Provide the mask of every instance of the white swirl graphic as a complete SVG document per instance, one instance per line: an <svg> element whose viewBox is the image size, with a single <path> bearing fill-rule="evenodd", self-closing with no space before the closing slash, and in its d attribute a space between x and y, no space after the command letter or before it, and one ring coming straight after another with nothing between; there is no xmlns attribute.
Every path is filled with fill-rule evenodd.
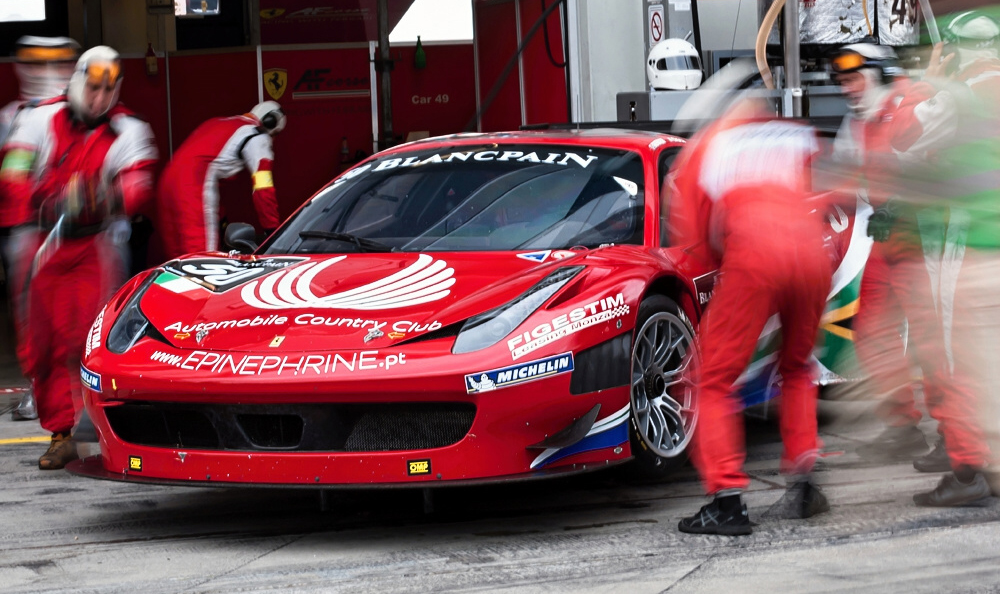
<svg viewBox="0 0 1000 594"><path fill-rule="evenodd" d="M346 258L342 255L319 263L311 262L277 271L248 283L241 289L241 296L246 304L261 309L319 308L362 310L374 310L407 307L440 300L450 294L450 288L455 282L453 269L445 262L422 253L414 263L391 275L356 288L324 296L316 296L312 290L312 282L320 272Z"/></svg>

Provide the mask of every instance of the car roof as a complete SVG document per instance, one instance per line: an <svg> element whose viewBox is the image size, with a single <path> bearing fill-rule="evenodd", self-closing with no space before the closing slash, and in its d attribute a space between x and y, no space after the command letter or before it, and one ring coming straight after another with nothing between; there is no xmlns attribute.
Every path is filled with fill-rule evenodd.
<svg viewBox="0 0 1000 594"><path fill-rule="evenodd" d="M667 144L678 145L686 142L683 138L659 132L610 128L595 128L591 129L521 131L486 133L460 133L423 139L394 147L383 153L392 153L420 149L430 149L442 147L467 146L489 144L554 144L592 146L640 151L656 148L650 144L659 139Z"/></svg>

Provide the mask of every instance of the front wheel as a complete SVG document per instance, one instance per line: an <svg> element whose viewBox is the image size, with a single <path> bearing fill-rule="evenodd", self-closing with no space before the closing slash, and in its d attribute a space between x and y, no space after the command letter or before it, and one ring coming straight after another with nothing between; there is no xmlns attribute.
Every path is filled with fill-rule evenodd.
<svg viewBox="0 0 1000 594"><path fill-rule="evenodd" d="M643 300L640 305L631 357L630 426L631 449L635 458L634 469L644 476L662 477L677 469L686 461L688 448L697 425L698 413L696 405L696 379L700 364L692 325L681 309L673 300L661 295L652 295Z"/></svg>

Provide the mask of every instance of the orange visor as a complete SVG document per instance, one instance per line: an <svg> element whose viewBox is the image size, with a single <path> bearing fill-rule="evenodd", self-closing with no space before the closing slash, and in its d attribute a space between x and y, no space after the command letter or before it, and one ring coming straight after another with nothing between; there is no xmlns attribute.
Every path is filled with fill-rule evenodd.
<svg viewBox="0 0 1000 594"><path fill-rule="evenodd" d="M860 54L852 52L847 52L834 57L831 61L832 70L836 73L845 73L852 72L864 66L867 61L865 57Z"/></svg>
<svg viewBox="0 0 1000 594"><path fill-rule="evenodd" d="M112 88L118 81L122 74L120 63L114 62L95 62L87 65L86 73L88 83L96 85L105 85Z"/></svg>
<svg viewBox="0 0 1000 594"><path fill-rule="evenodd" d="M16 59L20 62L29 62L31 63L44 62L74 61L78 58L76 49L69 47L21 47L16 52Z"/></svg>

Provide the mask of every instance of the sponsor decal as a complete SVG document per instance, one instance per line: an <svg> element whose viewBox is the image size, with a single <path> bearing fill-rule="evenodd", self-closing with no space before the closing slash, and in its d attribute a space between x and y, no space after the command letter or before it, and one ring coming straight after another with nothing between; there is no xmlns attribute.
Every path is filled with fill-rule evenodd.
<svg viewBox="0 0 1000 594"><path fill-rule="evenodd" d="M397 365L406 365L406 353L381 353L377 350L343 353L284 355L244 355L196 350L186 354L176 354L155 350L150 356L151 361L186 370L204 372L219 375L246 376L263 376L332 375L338 373L352 373L356 371L383 369L387 370Z"/></svg>
<svg viewBox="0 0 1000 594"><path fill-rule="evenodd" d="M206 289L216 293L220 293L239 285L251 279L273 271L291 266L304 260L304 258L273 258L250 261L243 261L231 259L205 258L187 260L173 261L164 265L164 272L160 274L154 282L161 287L176 293L183 293L197 289Z"/></svg>
<svg viewBox="0 0 1000 594"><path fill-rule="evenodd" d="M431 459L422 459L420 460L413 460L407 461L407 473L409 476L424 475L431 473Z"/></svg>
<svg viewBox="0 0 1000 594"><path fill-rule="evenodd" d="M524 259L536 262L544 262L547 258L551 252L551 250L545 250L543 251L531 252L527 253L517 254L518 258Z"/></svg>
<svg viewBox="0 0 1000 594"><path fill-rule="evenodd" d="M102 309L98 315L89 332L85 347L85 356L89 356L93 350L101 346L101 336L105 309Z"/></svg>
<svg viewBox="0 0 1000 594"><path fill-rule="evenodd" d="M142 458L139 456L129 456L129 470L131 471L142 472Z"/></svg>
<svg viewBox="0 0 1000 594"><path fill-rule="evenodd" d="M377 327L372 327L368 332L364 338L364 342L367 343L374 339L381 338L385 334Z"/></svg>
<svg viewBox="0 0 1000 594"><path fill-rule="evenodd" d="M281 8L268 8L260 11L261 18L266 19L270 19L278 17L285 13L285 9Z"/></svg>
<svg viewBox="0 0 1000 594"><path fill-rule="evenodd" d="M370 96L370 80L368 76L344 76L337 70L329 68L306 69L294 85L291 93L293 99L353 98L366 98Z"/></svg>
<svg viewBox="0 0 1000 594"><path fill-rule="evenodd" d="M711 299L714 293L714 288L718 274L717 270L693 279L693 283L697 292L699 304L703 306L707 304Z"/></svg>
<svg viewBox="0 0 1000 594"><path fill-rule="evenodd" d="M178 332L173 336L180 339L187 338L191 332L209 331L219 329L224 329L265 326L283 326L289 323L296 325L320 326L368 329L369 335L375 330L382 332L388 329L395 333L434 331L441 328L442 324L438 321L423 324L406 320L391 322L365 319L361 318L328 317L310 313L296 315L291 321L287 316L276 314L225 320L214 322L203 322L192 324L185 324L179 321L167 325L163 330Z"/></svg>
<svg viewBox="0 0 1000 594"><path fill-rule="evenodd" d="M544 164L564 166L574 166L586 169L593 162L600 158L595 155L582 155L572 152L558 153L491 150L472 150L463 152L459 151L422 157L413 156L384 159L374 164L368 163L345 173L331 185L335 187L371 169L376 172L402 168L425 166L437 164L459 162L491 161L514 162L532 164Z"/></svg>
<svg viewBox="0 0 1000 594"><path fill-rule="evenodd" d="M538 153L533 152L490 150L475 150L466 152L455 152L444 154L436 154L426 157L391 158L382 160L375 167L373 171L382 171L405 167L425 166L433 164L450 163L456 160L467 161L511 161L538 164L542 163L565 166L572 164L585 169L594 161L599 158L595 155L582 156L574 152L558 153L547 153L543 152L544 158L540 157Z"/></svg>
<svg viewBox="0 0 1000 594"><path fill-rule="evenodd" d="M264 85L270 97L276 101L283 95L287 87L287 70L280 68L272 68L264 71L263 76Z"/></svg>
<svg viewBox="0 0 1000 594"><path fill-rule="evenodd" d="M541 263L549 259L560 260L576 255L578 253L571 250L542 250L544 251L528 252L530 253L517 254L517 257L528 260Z"/></svg>
<svg viewBox="0 0 1000 594"><path fill-rule="evenodd" d="M627 315L631 309L625 303L623 294L619 293L614 296L610 296L574 309L537 326L531 330L514 336L507 341L513 360L517 359L543 346L593 325Z"/></svg>
<svg viewBox="0 0 1000 594"><path fill-rule="evenodd" d="M272 273L264 279L254 280L244 285L240 293L246 305L262 309L319 308L360 310L393 309L423 304L439 300L450 294L450 287L455 283L454 270L444 261L421 253L414 263L391 275L358 287L328 295L318 296L312 292L313 279L320 273L348 256L334 257L321 262L310 262L302 265Z"/></svg>
<svg viewBox="0 0 1000 594"><path fill-rule="evenodd" d="M84 385L94 391L98 392L102 392L102 380L100 374L95 373L86 368L85 366L81 365L81 380Z"/></svg>
<svg viewBox="0 0 1000 594"><path fill-rule="evenodd" d="M549 377L573 371L574 367L573 355L570 351L559 355L492 370L465 375L467 393L481 393Z"/></svg>
<svg viewBox="0 0 1000 594"><path fill-rule="evenodd" d="M244 318L237 320L226 320L218 322L214 322L200 323L187 325L177 322L170 324L163 329L166 331L174 331L180 334L175 335L176 338L186 338L192 332L211 331L209 330L220 329L280 325L285 324L289 318L275 315L265 317L257 316ZM187 334L187 336L179 336L181 334Z"/></svg>
<svg viewBox="0 0 1000 594"><path fill-rule="evenodd" d="M283 336L275 336L270 343L269 346L273 348L281 345L285 337Z"/></svg>

